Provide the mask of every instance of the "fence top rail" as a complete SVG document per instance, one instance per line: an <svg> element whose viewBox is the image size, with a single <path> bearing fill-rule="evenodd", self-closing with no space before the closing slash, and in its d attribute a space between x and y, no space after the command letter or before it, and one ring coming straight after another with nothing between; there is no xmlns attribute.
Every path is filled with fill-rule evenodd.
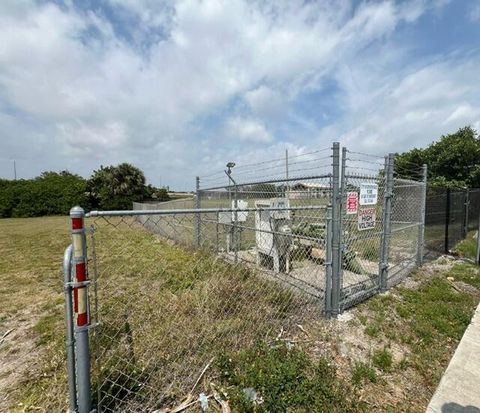
<svg viewBox="0 0 480 413"><path fill-rule="evenodd" d="M421 186L425 185L423 181L419 180L408 179L406 178L395 177L394 180L396 182L409 184L414 185Z"/></svg>
<svg viewBox="0 0 480 413"><path fill-rule="evenodd" d="M98 211L92 211L86 214L86 217L102 217L125 216L157 215L184 215L193 214L231 212L231 213L235 212L239 213L243 212L270 211L283 211L287 210L290 211L321 210L325 210L329 207L326 205L320 205L316 206L279 207L239 208L238 209L232 208L201 208L179 209L169 209L165 210L161 209L151 210L128 210Z"/></svg>
<svg viewBox="0 0 480 413"><path fill-rule="evenodd" d="M288 178L267 179L265 180L246 182L237 182L237 188L242 186L253 185L267 184L300 181L310 180L315 179L330 178L332 174L329 173L325 174L305 176L299 176ZM223 185L205 188L201 187L198 189L201 191L207 191L223 189L224 190L231 190L235 188L236 185L228 184Z"/></svg>

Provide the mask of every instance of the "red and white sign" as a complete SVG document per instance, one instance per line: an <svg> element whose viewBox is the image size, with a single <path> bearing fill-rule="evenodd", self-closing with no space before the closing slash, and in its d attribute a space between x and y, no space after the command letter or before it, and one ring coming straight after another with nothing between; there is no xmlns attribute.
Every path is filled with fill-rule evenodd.
<svg viewBox="0 0 480 413"><path fill-rule="evenodd" d="M374 229L375 227L376 215L376 210L373 206L373 208L363 208L358 211L358 230L362 231L363 230Z"/></svg>
<svg viewBox="0 0 480 413"><path fill-rule="evenodd" d="M358 192L348 192L347 194L346 211L346 215L355 214L358 212Z"/></svg>

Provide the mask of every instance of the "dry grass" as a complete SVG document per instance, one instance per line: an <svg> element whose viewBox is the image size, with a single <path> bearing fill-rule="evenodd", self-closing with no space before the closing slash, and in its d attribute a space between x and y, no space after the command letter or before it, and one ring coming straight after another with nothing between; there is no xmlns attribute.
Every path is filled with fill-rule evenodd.
<svg viewBox="0 0 480 413"><path fill-rule="evenodd" d="M280 340L298 348L315 361L325 358L336 367L342 386L353 386L353 394L369 411L423 411L467 323L478 298L478 270L466 264L460 268L448 262L427 266L385 296L375 297L352 311L353 317L349 322L321 320L319 305L283 286L259 276L246 267L232 265L206 252L185 249L159 239L130 220L117 219L106 222L99 219L95 236L98 260L98 295L100 327L93 342L93 351L98 350L100 363L93 366L94 385L100 387L101 403L114 409L157 407L178 403L188 392L204 366L212 356L234 355L259 342L272 344L280 334ZM66 406L62 278L61 269L63 251L69 240L67 218L53 218L0 220L0 264L2 313L0 317L0 333L13 329L0 348L0 388L6 389L0 399L0 410L25 411L62 411ZM242 390L222 381L214 363L195 390L209 392L211 382L226 386L227 392L238 395ZM262 373L249 363L251 375L258 382ZM288 372L288 365L277 365L274 356L272 368ZM276 389L266 387L265 392L275 393ZM453 275L456 288L447 279Z"/></svg>
<svg viewBox="0 0 480 413"><path fill-rule="evenodd" d="M63 251L69 240L67 219L63 217L52 217L48 218L12 219L0 219L0 275L2 282L0 286L1 313L0 318L0 336L6 332L11 331L0 346L0 387L2 391L0 398L0 411L12 410L27 411L33 410L37 405L37 397L30 398L29 389L35 386L35 393L41 394L44 382L53 383L47 387L53 394L57 393L54 384L64 382L62 345L61 340L63 321L63 280L61 270ZM54 333L61 335L59 342L51 340ZM65 393L55 395L60 399L65 399ZM46 354L54 355L47 360L43 358Z"/></svg>

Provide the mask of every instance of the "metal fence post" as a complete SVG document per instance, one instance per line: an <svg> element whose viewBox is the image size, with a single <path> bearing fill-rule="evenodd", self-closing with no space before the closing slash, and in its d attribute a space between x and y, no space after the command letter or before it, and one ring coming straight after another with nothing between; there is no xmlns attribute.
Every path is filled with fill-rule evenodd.
<svg viewBox="0 0 480 413"><path fill-rule="evenodd" d="M445 224L445 234L444 247L444 251L447 255L449 252L449 232L450 214L451 192L449 186L446 190L446 203Z"/></svg>
<svg viewBox="0 0 480 413"><path fill-rule="evenodd" d="M426 203L427 181L427 165L423 163L422 170L422 179L423 185L422 190L420 223L418 236L417 249L417 255L416 264L420 267L423 263L424 254L425 234L425 225Z"/></svg>
<svg viewBox="0 0 480 413"><path fill-rule="evenodd" d="M76 354L76 373L78 413L90 413L91 409L91 395L89 338L90 316L90 312L88 298L88 285L86 236L84 224L85 213L81 207L77 206L70 210L72 243L73 247L73 264L74 282L72 285L73 289L74 307L76 321L75 332Z"/></svg>
<svg viewBox="0 0 480 413"><path fill-rule="evenodd" d="M391 209L394 185L393 170L394 172L394 154L390 153L387 159L385 169L385 187L384 192L383 215L382 219L383 221L383 229L381 237L380 258L380 263L379 268L380 278L379 289L381 293L387 291L388 271L389 255L389 251L391 232Z"/></svg>
<svg viewBox="0 0 480 413"><path fill-rule="evenodd" d="M198 247L200 247L201 243L201 220L200 213L197 212L195 215L195 239L194 244ZM196 187L195 202L195 206L196 210L201 208L201 202L200 195L201 197L200 188L200 179L198 175L196 178Z"/></svg>
<svg viewBox="0 0 480 413"><path fill-rule="evenodd" d="M340 195L340 145L337 141L333 143L332 166L332 247L332 287L331 310L332 317L336 317L339 313L340 307L340 293L341 289L340 282L340 275L341 257L340 244L341 240L340 217L341 212L340 209L341 204Z"/></svg>
<svg viewBox="0 0 480 413"><path fill-rule="evenodd" d="M342 147L341 163L340 170L340 179L339 202L339 221L338 228L340 243L340 247L338 259L339 285L339 296L341 295L340 293L343 287L343 257L346 247L345 235L343 230L344 208L344 204L346 200L346 178L347 152L348 152L346 147Z"/></svg>
<svg viewBox="0 0 480 413"><path fill-rule="evenodd" d="M74 348L75 344L72 296L72 290L71 286L72 280L72 256L73 248L71 244L65 250L63 263L64 281L65 314L66 334L67 371L69 399L69 413L73 413L77 411L76 381L75 378L75 355Z"/></svg>
<svg viewBox="0 0 480 413"><path fill-rule="evenodd" d="M477 265L480 265L480 210L479 212L478 218L477 233L477 244L475 261Z"/></svg>
<svg viewBox="0 0 480 413"><path fill-rule="evenodd" d="M464 213L463 232L463 238L466 238L468 233L468 227L469 207L470 203L469 196L469 188L466 189L464 208Z"/></svg>
<svg viewBox="0 0 480 413"><path fill-rule="evenodd" d="M286 149L285 152L285 168L286 184L286 198L289 199L289 164L288 149Z"/></svg>
<svg viewBox="0 0 480 413"><path fill-rule="evenodd" d="M331 317L332 313L332 207L328 205L326 213L326 221L325 256L325 267L326 277L325 292L325 314L327 318Z"/></svg>

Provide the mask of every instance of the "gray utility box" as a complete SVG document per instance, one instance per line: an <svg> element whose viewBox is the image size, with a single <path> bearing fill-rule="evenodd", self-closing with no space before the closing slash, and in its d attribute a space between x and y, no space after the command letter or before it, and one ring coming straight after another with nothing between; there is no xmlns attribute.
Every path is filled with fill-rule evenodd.
<svg viewBox="0 0 480 413"><path fill-rule="evenodd" d="M290 270L290 252L292 244L292 234L290 226L290 217L289 202L287 198L271 198L256 201L254 206L258 209L255 213L256 254L257 266L273 267L274 272L283 272L288 273ZM262 210L265 208L281 208L281 210Z"/></svg>

